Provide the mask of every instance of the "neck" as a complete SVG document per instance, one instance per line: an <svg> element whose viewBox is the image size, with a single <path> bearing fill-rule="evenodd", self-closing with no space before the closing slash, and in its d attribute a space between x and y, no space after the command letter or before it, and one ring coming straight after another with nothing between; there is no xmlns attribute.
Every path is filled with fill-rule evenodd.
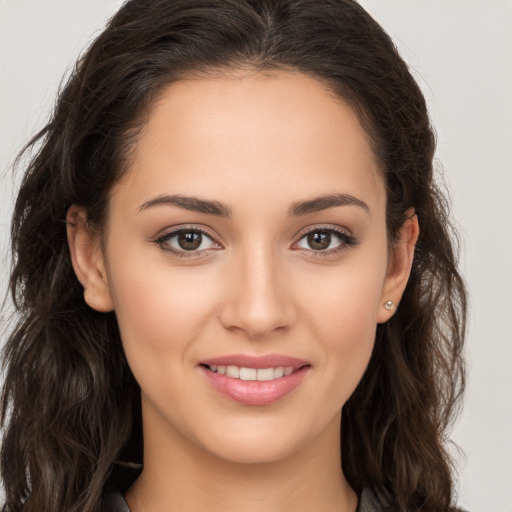
<svg viewBox="0 0 512 512"><path fill-rule="evenodd" d="M220 458L198 446L177 432L144 432L144 469L139 478L126 493L126 498L132 512L160 512L172 510L188 511L207 510L213 512L231 510L241 510L248 512L267 510L278 512L293 510L297 512L355 512L357 505L357 496L348 484L341 470L340 457L340 417L335 419L327 431L299 451L275 461L260 463L238 463Z"/></svg>

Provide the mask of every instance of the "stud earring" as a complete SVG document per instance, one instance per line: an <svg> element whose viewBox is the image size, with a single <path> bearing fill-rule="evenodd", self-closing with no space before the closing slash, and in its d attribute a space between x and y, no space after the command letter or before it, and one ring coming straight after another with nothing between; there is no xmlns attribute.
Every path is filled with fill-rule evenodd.
<svg viewBox="0 0 512 512"><path fill-rule="evenodd" d="M395 306L394 302L390 300L389 300L385 302L384 306L386 310L391 311Z"/></svg>

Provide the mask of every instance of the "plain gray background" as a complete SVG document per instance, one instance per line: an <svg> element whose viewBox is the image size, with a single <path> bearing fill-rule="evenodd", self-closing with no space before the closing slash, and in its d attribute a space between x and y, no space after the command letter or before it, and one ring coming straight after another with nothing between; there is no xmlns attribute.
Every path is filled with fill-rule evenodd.
<svg viewBox="0 0 512 512"><path fill-rule="evenodd" d="M512 512L510 489L512 482L512 340L509 327L512 309L512 2L508 0L361 0L363 4L393 37L424 91L438 135L438 163L452 192L453 210L464 238L462 267L471 292L471 311L468 342L469 380L463 413L454 430L453 438L466 455L458 455L459 487L459 504L473 512ZM101 29L106 21L121 4L121 0L0 0L0 248L2 256L7 253L9 221L16 181L8 170L14 156L28 138L45 123L62 76L70 69L79 53ZM0 293L5 294L8 262L3 260L0 276Z"/></svg>

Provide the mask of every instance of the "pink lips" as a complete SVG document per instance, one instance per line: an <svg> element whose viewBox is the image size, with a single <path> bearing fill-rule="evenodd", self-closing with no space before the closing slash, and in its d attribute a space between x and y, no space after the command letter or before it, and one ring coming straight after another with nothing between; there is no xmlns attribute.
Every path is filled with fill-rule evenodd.
<svg viewBox="0 0 512 512"><path fill-rule="evenodd" d="M310 364L306 361L291 357L275 354L270 354L262 356L255 356L244 354L234 354L236 355L223 356L202 361L199 367L213 388L228 398L247 405L266 405L276 402L297 388L310 369ZM210 366L233 366L249 368L260 368L293 367L293 373L270 381L257 381L232 378L224 374L214 372L209 369Z"/></svg>

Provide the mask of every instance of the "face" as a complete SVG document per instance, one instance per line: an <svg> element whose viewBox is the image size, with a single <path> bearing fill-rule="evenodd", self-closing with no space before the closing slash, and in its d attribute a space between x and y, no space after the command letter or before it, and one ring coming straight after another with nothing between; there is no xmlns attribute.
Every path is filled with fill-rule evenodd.
<svg viewBox="0 0 512 512"><path fill-rule="evenodd" d="M223 459L242 462L273 461L300 450L318 438L339 438L341 410L362 377L372 352L377 322L385 322L392 313L382 306L389 298L397 303L406 281L410 263L389 253L385 217L386 196L382 175L364 131L352 110L314 79L300 74L275 73L271 75L231 76L183 81L168 86L155 104L125 174L112 190L108 220L101 244L92 240L90 253L81 254L79 238L90 236L79 228L70 235L74 263L89 305L101 311L115 309L127 360L142 390L144 430L159 439L179 439Z"/></svg>

